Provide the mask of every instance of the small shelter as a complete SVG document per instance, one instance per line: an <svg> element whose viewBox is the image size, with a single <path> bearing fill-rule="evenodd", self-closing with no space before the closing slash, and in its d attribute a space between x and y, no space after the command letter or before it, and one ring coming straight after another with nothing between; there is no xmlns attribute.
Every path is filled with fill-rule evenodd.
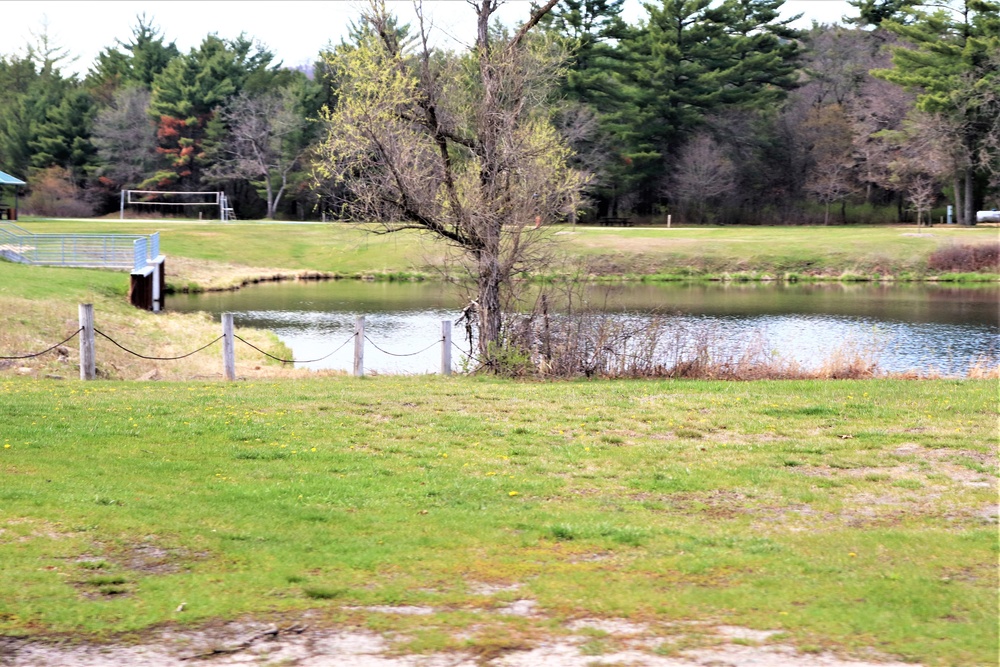
<svg viewBox="0 0 1000 667"><path fill-rule="evenodd" d="M26 185L25 182L10 175L4 172L0 171L0 220L5 216L9 220L17 220L18 216L18 188ZM5 195L9 188L9 185L13 190L13 195L9 202Z"/></svg>

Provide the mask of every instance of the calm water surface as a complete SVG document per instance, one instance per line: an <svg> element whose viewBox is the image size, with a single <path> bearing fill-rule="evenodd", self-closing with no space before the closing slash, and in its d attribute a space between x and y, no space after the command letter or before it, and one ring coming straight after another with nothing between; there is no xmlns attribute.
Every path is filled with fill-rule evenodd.
<svg viewBox="0 0 1000 667"><path fill-rule="evenodd" d="M947 374L963 374L978 358L998 356L1000 287L956 288L927 285L884 286L865 284L781 285L755 284L728 284L587 286L584 307L642 322L656 314L666 318L673 329L691 340L709 331L738 345L753 338L763 338L767 347L812 368L836 351L853 346L879 350L879 365L884 371L933 370ZM235 325L273 330L293 351L296 359L328 358L299 366L348 370L352 367L353 344L329 354L352 337L356 315L366 317L366 371L381 373L431 373L440 369L440 321L457 319L466 300L453 286L434 283L374 283L351 281L260 284L234 292L170 296L166 307L181 311L208 311L218 319L222 312L234 312ZM455 327L455 342L469 349L461 328Z"/></svg>

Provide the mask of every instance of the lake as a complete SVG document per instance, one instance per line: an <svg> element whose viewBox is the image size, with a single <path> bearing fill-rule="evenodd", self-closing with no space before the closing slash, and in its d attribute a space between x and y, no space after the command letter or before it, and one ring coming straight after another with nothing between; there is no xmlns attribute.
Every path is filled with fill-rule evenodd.
<svg viewBox="0 0 1000 667"><path fill-rule="evenodd" d="M935 371L948 375L962 375L978 358L996 358L998 351L1000 286L992 285L968 288L923 284L885 285L862 283L803 284L743 283L587 285L582 296L586 309L634 319L639 324L655 315L666 318L671 328L693 338L710 331L739 343L761 337L768 348L813 368L838 349L851 346L879 350L879 368L888 371ZM346 343L353 335L355 316L366 316L365 369L377 373L434 373L440 369L441 320L456 320L467 301L456 286L439 283L400 283L345 281L262 283L231 292L171 295L165 303L169 310L233 314L236 326L273 330L299 360L325 359L298 366L351 370L354 345ZM455 327L455 343L468 350L463 327ZM460 355L455 351L455 368L461 365Z"/></svg>

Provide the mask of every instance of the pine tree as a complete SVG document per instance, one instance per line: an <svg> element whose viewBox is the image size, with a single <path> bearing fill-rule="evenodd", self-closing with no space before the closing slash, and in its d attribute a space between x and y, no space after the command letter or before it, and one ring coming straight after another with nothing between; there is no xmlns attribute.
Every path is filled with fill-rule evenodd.
<svg viewBox="0 0 1000 667"><path fill-rule="evenodd" d="M959 150L953 182L959 224L973 224L975 203L983 198L983 188L976 186L986 180L986 172L997 158L991 139L1000 111L1000 77L997 72L1000 50L1000 3L983 0L959 0L943 9L935 3L929 12L918 6L907 10L908 21L888 20L881 25L902 38L903 44L893 47L893 69L873 70L873 75L917 92L916 106L920 111L939 115L942 122L954 128L955 142Z"/></svg>
<svg viewBox="0 0 1000 667"><path fill-rule="evenodd" d="M36 169L59 166L67 170L79 183L97 163L97 151L91 140L92 126L97 110L92 98L86 90L76 87L66 91L58 105L49 108L44 119L36 125L35 138L28 143L32 151L31 164Z"/></svg>
<svg viewBox="0 0 1000 667"><path fill-rule="evenodd" d="M86 83L96 97L105 103L109 103L118 89L124 86L137 86L150 91L154 78L166 68L169 62L181 54L173 42L167 43L157 27L144 14L137 17L137 24L132 29L132 38L128 43L117 40L116 47L103 49L99 54L86 79Z"/></svg>
<svg viewBox="0 0 1000 667"><path fill-rule="evenodd" d="M649 19L623 44L632 63L627 78L631 100L618 115L621 141L628 147L624 160L634 166L634 176L646 209L657 200L657 185L667 168L667 160L678 153L685 141L699 129L710 114L734 108L763 108L776 103L796 84L798 47L793 38L798 34L787 26L795 17L779 21L778 14L782 0L728 0L714 7L710 0L663 0L660 6L646 5Z"/></svg>
<svg viewBox="0 0 1000 667"><path fill-rule="evenodd" d="M214 35L208 35L200 46L187 54L173 59L154 79L149 113L158 124L159 152L165 157L166 165L143 184L148 187L188 190L199 188L205 163L205 146L206 130L214 115L215 109L243 90L265 89L274 79L277 67L272 66L273 54L242 37L228 42Z"/></svg>
<svg viewBox="0 0 1000 667"><path fill-rule="evenodd" d="M568 139L574 151L574 165L592 175L586 193L597 202L598 211L606 212L614 208L618 184L627 179L630 168L624 162L614 138L619 132L618 113L628 102L628 91L622 83L622 74L629 68L625 53L618 44L630 35L630 28L621 17L624 0L562 0L540 23L543 29L556 38L569 59L566 75L555 92L556 123Z"/></svg>

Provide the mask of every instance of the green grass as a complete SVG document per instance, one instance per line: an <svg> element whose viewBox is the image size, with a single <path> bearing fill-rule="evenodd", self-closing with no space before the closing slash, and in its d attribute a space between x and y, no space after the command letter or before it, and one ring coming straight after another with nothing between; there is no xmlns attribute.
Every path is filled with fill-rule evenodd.
<svg viewBox="0 0 1000 667"><path fill-rule="evenodd" d="M377 630L387 621L345 607L406 604L434 607L435 614L402 619L413 650L436 650L460 643L453 633L472 624L481 630L469 641L485 654L522 641L525 621L492 613L515 598L534 599L543 615L535 626L594 615L655 623L695 620L783 631L799 647L880 652L927 664L993 664L997 650L997 527L988 510L996 507L996 383L975 381L714 382L660 381L516 383L484 378L380 377L227 384L0 381L0 636L128 632L172 622L185 623L315 609L332 623L349 617ZM519 590L483 595L474 589L483 584L520 584ZM605 647L597 636L588 649L597 656Z"/></svg>
<svg viewBox="0 0 1000 667"><path fill-rule="evenodd" d="M128 274L123 272L86 269L23 265L0 260L0 296L10 296L30 300L57 299L72 303L86 302L110 297L118 301L124 301L129 285Z"/></svg>
<svg viewBox="0 0 1000 667"><path fill-rule="evenodd" d="M582 272L586 276L663 280L715 279L746 280L782 279L909 280L927 277L927 257L939 246L957 243L996 243L996 228L936 227L930 230L908 226L862 227L788 227L608 228L558 226L545 231L559 241L562 259L538 274L541 278ZM380 276L407 279L435 275L444 264L445 245L411 230L390 235L373 235L361 227L342 224L289 225L261 223L208 223L158 222L129 223L101 220L83 222L27 220L20 224L36 232L161 233L161 248L166 255L208 262L227 262L242 266L316 271L345 276ZM953 274L944 280L971 281L982 274ZM168 275L178 278L168 262Z"/></svg>

